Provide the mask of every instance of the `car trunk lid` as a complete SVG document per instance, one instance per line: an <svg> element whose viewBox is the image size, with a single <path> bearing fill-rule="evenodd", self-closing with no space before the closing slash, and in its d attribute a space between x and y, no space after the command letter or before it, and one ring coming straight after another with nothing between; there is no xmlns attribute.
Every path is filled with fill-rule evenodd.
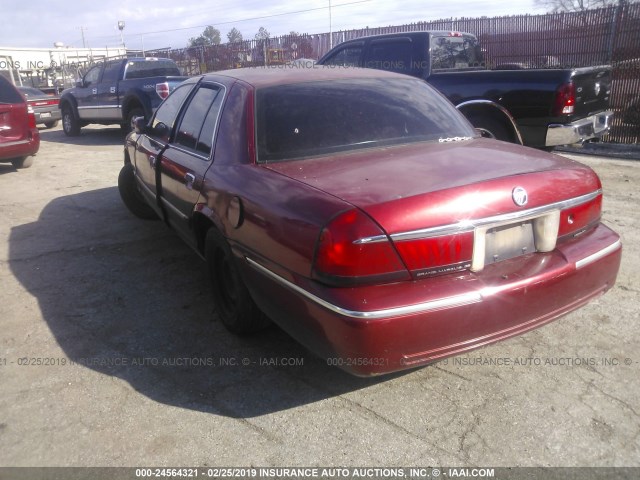
<svg viewBox="0 0 640 480"><path fill-rule="evenodd" d="M452 143L424 143L367 150L334 156L268 164L265 167L336 196L367 212L390 233L440 224L462 214L495 215L509 212L516 208L511 198L511 189L520 184L529 190L528 207L534 207L565 198L584 194L597 188L597 178L588 167L568 159L531 149L486 139L476 139L471 141ZM496 192L492 189L503 184L512 188L507 192ZM400 216L392 210L399 206L411 210Z"/></svg>
<svg viewBox="0 0 640 480"><path fill-rule="evenodd" d="M407 268L415 278L470 268L481 271L486 263L502 260L533 251L547 251L553 248L562 228L559 221L570 221L561 215L563 201L579 198L601 199L599 179L591 169L578 163L561 157L492 140L479 139L470 141L447 144L417 144L364 151L337 156L269 164L268 168L347 201L366 214L378 224L386 236L374 235L356 239L356 243L366 246L377 242L391 240ZM600 208L598 204L583 214L588 216ZM483 244L478 246L479 237Z"/></svg>
<svg viewBox="0 0 640 480"><path fill-rule="evenodd" d="M57 106L59 104L59 100L57 97L49 96L44 96L35 98L32 97L27 99L28 104L35 109L45 107Z"/></svg>

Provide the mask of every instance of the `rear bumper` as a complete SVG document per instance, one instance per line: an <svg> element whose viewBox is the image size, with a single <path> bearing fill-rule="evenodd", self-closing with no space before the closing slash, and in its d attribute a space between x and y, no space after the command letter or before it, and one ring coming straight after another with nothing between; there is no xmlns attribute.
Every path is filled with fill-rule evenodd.
<svg viewBox="0 0 640 480"><path fill-rule="evenodd" d="M579 120L569 124L552 124L548 126L546 137L546 146L566 145L583 142L595 138L600 137L609 131L614 114L613 111L604 111L586 118Z"/></svg>
<svg viewBox="0 0 640 480"><path fill-rule="evenodd" d="M481 272L442 276L413 282L352 288L330 288L300 279L286 279L252 260L243 263L245 278L253 297L262 309L291 335L329 363L360 376L381 374L418 366L461 353L531 330L576 309L612 287L615 282L621 259L621 244L618 235L602 224L578 239L564 243L550 253L537 253L490 265Z"/></svg>
<svg viewBox="0 0 640 480"><path fill-rule="evenodd" d="M9 161L13 159L34 155L38 152L40 144L40 137L37 129L30 131L28 139L4 143L0 143L0 161Z"/></svg>
<svg viewBox="0 0 640 480"><path fill-rule="evenodd" d="M61 112L57 107L50 110L45 110L39 111L34 108L34 113L36 120L37 124L43 124L61 120Z"/></svg>

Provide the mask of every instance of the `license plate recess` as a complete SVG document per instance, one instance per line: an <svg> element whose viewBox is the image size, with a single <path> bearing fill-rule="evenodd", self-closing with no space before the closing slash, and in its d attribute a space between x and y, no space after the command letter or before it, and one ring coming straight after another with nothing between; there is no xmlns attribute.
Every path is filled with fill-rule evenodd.
<svg viewBox="0 0 640 480"><path fill-rule="evenodd" d="M556 244L560 217L560 213L557 209L541 215L485 224L474 229L474 247L471 271L480 271L487 265L519 256L537 252L547 252L553 250Z"/></svg>

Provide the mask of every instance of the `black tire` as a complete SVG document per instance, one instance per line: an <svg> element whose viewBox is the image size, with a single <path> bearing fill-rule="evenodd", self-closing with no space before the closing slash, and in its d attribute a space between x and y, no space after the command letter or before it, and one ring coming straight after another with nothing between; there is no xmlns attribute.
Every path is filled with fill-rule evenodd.
<svg viewBox="0 0 640 480"><path fill-rule="evenodd" d="M134 118L139 117L144 117L146 118L144 110L140 107L134 107L128 111L126 118L125 123L121 125L122 131L126 134L130 133L133 129L132 123Z"/></svg>
<svg viewBox="0 0 640 480"><path fill-rule="evenodd" d="M226 328L233 333L240 335L255 333L269 326L270 321L259 309L251 297L249 292L244 283L232 252L226 240L218 230L213 227L207 232L205 248L205 254L210 276L213 286L213 295L217 314Z"/></svg>
<svg viewBox="0 0 640 480"><path fill-rule="evenodd" d="M121 197L125 205L131 213L140 218L146 220L157 220L158 217L156 213L146 202L138 188L135 177L133 167L129 162L122 167L118 179L118 186Z"/></svg>
<svg viewBox="0 0 640 480"><path fill-rule="evenodd" d="M473 126L481 131L482 136L508 142L515 143L513 137L505 123L490 117L478 116L471 116L469 119Z"/></svg>
<svg viewBox="0 0 640 480"><path fill-rule="evenodd" d="M58 120L54 120L56 121L46 122L44 124L47 129L50 129L56 127L59 123L59 121Z"/></svg>
<svg viewBox="0 0 640 480"><path fill-rule="evenodd" d="M12 165L17 169L23 169L31 167L33 163L33 156L27 156L29 157L24 157L16 158L11 160Z"/></svg>
<svg viewBox="0 0 640 480"><path fill-rule="evenodd" d="M65 105L62 109L62 119L63 129L64 133L68 136L76 136L80 135L81 128L79 120L76 117L71 106Z"/></svg>

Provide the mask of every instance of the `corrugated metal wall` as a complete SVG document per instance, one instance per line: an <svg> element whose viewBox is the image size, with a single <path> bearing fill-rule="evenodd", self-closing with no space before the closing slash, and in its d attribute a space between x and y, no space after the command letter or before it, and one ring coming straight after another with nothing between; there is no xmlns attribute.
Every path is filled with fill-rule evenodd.
<svg viewBox="0 0 640 480"><path fill-rule="evenodd" d="M484 49L488 67L505 65L541 68L550 67L566 68L609 64L613 64L612 107L616 113L612 130L605 141L621 143L637 143L640 139L640 3L636 3L580 12L486 18L447 19L405 25L344 31L323 34L277 37L262 41L251 40L230 44L172 50L166 53L175 60L190 74L240 67L279 64L299 58L319 58L333 46L349 39L378 34L424 30L443 30L468 32L476 35Z"/></svg>

